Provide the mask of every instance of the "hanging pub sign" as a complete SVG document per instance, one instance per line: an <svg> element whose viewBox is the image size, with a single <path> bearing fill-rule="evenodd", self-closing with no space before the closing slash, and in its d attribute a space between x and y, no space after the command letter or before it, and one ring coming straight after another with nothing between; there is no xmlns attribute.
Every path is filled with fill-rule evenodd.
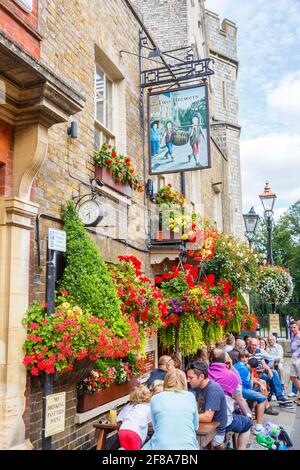
<svg viewBox="0 0 300 470"><path fill-rule="evenodd" d="M206 83L192 86L171 89L148 94L149 140L149 169L151 174L171 173L203 169L211 167L210 154L209 117L208 106L208 92Z"/></svg>

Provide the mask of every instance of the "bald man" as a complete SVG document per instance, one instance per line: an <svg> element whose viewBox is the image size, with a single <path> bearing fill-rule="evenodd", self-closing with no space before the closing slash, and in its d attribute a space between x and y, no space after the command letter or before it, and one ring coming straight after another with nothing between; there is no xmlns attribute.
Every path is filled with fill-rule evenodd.
<svg viewBox="0 0 300 470"><path fill-rule="evenodd" d="M174 369L174 362L171 356L165 355L164 355L159 358L158 364L158 368L155 369L151 371L149 378L147 382L147 386L150 387L155 380L161 380L163 381L167 372Z"/></svg>

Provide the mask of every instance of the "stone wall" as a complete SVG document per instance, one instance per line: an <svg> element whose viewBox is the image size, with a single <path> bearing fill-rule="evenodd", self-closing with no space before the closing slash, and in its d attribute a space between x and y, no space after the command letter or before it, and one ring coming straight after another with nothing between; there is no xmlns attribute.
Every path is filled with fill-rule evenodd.
<svg viewBox="0 0 300 470"><path fill-rule="evenodd" d="M244 231L242 215L242 199L239 144L240 136L240 129L238 117L237 74L238 68L236 38L237 30L236 25L225 18L220 27L220 20L218 15L206 10L206 22L209 52L210 56L214 59L214 67L215 73L210 79L212 91L211 98L211 104L212 120L211 127L212 135L228 159L228 171L229 175L228 196L231 201L231 205L230 214L232 222L231 232L237 237L235 238L242 240Z"/></svg>
<svg viewBox="0 0 300 470"><path fill-rule="evenodd" d="M188 46L188 21L187 17L188 11L188 0L178 0L174 1L158 0L132 0L132 3L140 15L146 27L150 32L158 46L163 51Z"/></svg>
<svg viewBox="0 0 300 470"><path fill-rule="evenodd" d="M119 55L122 49L137 53L139 24L130 11L125 1L121 0L101 1L74 1L70 9L70 1L55 1L45 0L40 2L39 29L44 39L42 44L41 59L53 72L85 97L85 108L73 118L78 121L78 139L71 140L67 134L68 124L58 124L49 129L49 141L47 159L36 177L34 184L34 201L39 204L39 212L60 219L61 204L70 199L88 193L89 178L95 174L91 158L94 148L94 111L95 107L94 76L96 62L115 83L115 141L117 149L130 156L140 177L144 181L143 144L139 111L139 87L138 58L125 54ZM99 200L108 207L108 215L96 229L90 228L89 232L99 246L106 261L115 262L119 254L137 255L143 263L146 273L151 274L149 266L149 256L146 249L148 221L144 195L136 192L130 200L105 186L99 189ZM55 387L54 393L65 390L67 394L66 413L66 430L52 439L54 449L91 449L95 444L93 423L99 420L99 415L83 424L75 424L77 395L75 385ZM41 217L40 237L41 241L41 266L37 267L37 247L32 236L31 243L31 298L37 298L44 302L47 242L47 232L49 227L63 228L60 222L53 222ZM42 392L35 380L31 382L30 389L27 389L27 403L30 408L30 416L29 437L35 449L41 449ZM117 240L126 239L131 247Z"/></svg>

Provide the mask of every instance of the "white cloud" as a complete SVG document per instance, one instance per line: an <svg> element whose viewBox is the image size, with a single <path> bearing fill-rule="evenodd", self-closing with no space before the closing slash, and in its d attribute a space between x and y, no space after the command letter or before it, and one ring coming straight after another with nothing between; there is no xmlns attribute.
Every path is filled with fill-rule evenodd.
<svg viewBox="0 0 300 470"><path fill-rule="evenodd" d="M273 86L271 89L267 90L267 104L269 108L269 115L273 121L280 121L287 125L291 125L295 128L300 129L300 70L296 71L296 72L286 75L277 86Z"/></svg>
<svg viewBox="0 0 300 470"><path fill-rule="evenodd" d="M278 214L291 205L300 198L299 170L300 150L300 136L290 136L286 134L279 134L273 133L258 138L241 141L241 158L242 180L244 210L248 211L253 204L261 214L262 210L258 196L259 193L263 192L265 181L269 182L272 190L277 194L276 207Z"/></svg>

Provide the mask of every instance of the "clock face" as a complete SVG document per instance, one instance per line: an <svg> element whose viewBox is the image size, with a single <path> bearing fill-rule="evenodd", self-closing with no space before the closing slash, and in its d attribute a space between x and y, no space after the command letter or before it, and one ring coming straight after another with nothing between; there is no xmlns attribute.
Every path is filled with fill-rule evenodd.
<svg viewBox="0 0 300 470"><path fill-rule="evenodd" d="M101 220L103 216L101 208L97 201L93 200L87 200L80 205L78 212L79 216L83 223L87 226L92 226L97 225L97 223Z"/></svg>

